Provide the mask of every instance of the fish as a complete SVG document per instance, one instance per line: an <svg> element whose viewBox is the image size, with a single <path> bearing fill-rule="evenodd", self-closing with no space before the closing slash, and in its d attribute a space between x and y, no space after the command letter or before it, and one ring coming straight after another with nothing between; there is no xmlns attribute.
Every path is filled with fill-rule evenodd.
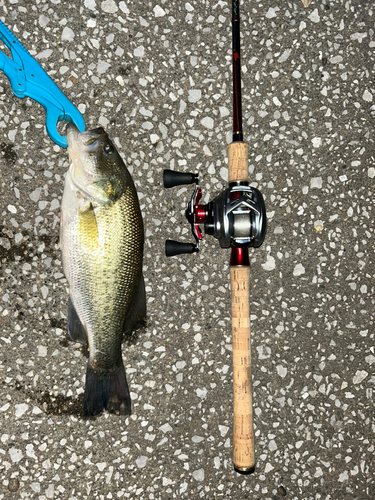
<svg viewBox="0 0 375 500"><path fill-rule="evenodd" d="M88 342L89 349L83 405L84 415L96 415L104 410L121 415L129 415L131 411L131 400L122 355L122 345L125 335L146 322L146 298L142 264L143 260L144 234L143 221L136 189L132 178L125 164L105 130L101 127L81 133L73 123L68 123L66 131L70 164L66 175L61 207L60 232L60 242L63 270L69 286L68 312L67 316L68 332L72 340L83 343Z"/></svg>

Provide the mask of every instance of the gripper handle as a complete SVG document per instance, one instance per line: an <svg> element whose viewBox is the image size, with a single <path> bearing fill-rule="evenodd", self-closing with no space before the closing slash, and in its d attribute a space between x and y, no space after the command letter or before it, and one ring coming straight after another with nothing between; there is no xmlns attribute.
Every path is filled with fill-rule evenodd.
<svg viewBox="0 0 375 500"><path fill-rule="evenodd" d="M234 417L233 422L233 463L236 471L245 474L253 472L255 468L254 435L253 424L252 399L251 360L250 315L249 297L250 277L250 266L230 266L231 288L232 323L233 372Z"/></svg>

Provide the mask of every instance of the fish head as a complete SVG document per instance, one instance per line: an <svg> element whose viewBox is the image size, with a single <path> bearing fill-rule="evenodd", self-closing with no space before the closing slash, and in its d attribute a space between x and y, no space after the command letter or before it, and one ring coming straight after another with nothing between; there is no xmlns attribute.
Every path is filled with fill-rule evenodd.
<svg viewBox="0 0 375 500"><path fill-rule="evenodd" d="M123 194L125 187L126 168L118 152L107 134L103 128L99 128L83 132L79 132L78 128L72 123L68 123L67 130L68 151L71 162L70 169L71 179L77 190L94 202L100 205L112 204Z"/></svg>

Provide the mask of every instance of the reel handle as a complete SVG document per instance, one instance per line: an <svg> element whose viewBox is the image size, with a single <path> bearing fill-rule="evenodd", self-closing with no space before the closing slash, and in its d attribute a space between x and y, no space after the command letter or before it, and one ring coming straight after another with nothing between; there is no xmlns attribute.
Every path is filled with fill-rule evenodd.
<svg viewBox="0 0 375 500"><path fill-rule="evenodd" d="M188 173L177 172L172 170L167 169L163 171L163 183L165 188L170 188L181 185L187 185L195 183L198 184L198 174Z"/></svg>
<svg viewBox="0 0 375 500"><path fill-rule="evenodd" d="M165 253L167 257L169 257L184 254L191 254L199 251L196 245L192 243L184 243L172 240L166 240L165 245Z"/></svg>

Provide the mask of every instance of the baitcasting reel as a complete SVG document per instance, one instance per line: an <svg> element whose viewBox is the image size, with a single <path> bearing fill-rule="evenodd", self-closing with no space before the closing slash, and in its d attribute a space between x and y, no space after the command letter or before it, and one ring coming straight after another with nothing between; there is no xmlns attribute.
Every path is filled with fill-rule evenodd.
<svg viewBox="0 0 375 500"><path fill-rule="evenodd" d="M199 224L204 224L204 230L206 234L214 236L219 242L221 248L234 247L238 248L259 247L264 241L266 229L266 210L263 197L260 191L244 182L236 182L230 183L228 188L222 192L212 201L205 205L198 204L202 196L202 192L198 185L198 174L176 172L171 170L164 170L163 176L164 188L170 188L181 185L196 184L194 191L185 213L187 219L191 226L192 233L195 239L195 243L184 243L167 239L165 246L166 256L194 253L199 251L199 240L203 239Z"/></svg>

